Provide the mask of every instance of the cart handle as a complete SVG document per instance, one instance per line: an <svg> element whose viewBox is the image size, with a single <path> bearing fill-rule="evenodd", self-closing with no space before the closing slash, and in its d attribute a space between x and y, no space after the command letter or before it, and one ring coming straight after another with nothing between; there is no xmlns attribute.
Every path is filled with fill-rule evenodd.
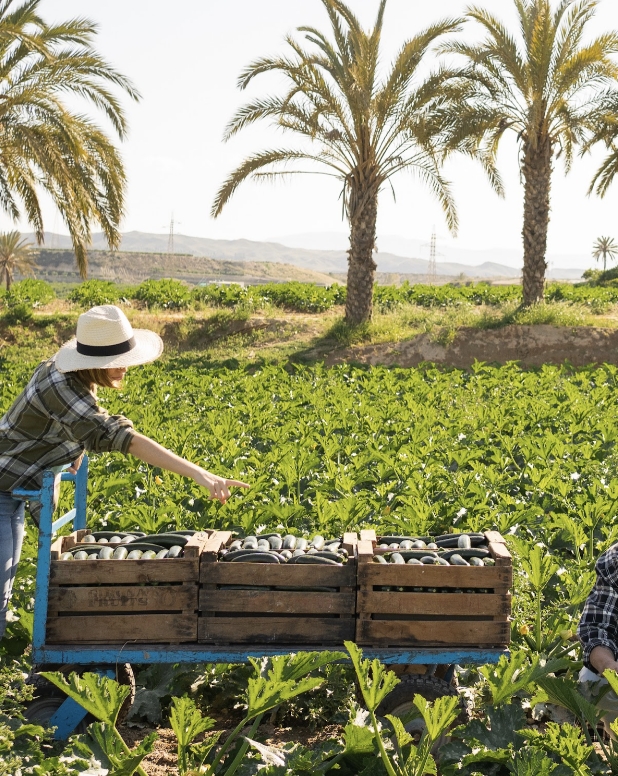
<svg viewBox="0 0 618 776"><path fill-rule="evenodd" d="M63 470L60 476L60 481L69 481L75 483L74 508L53 522L55 484L58 472L47 470L43 472L41 490L15 489L12 494L15 498L39 502L41 506L39 526L33 632L33 648L35 652L45 645L46 628L51 562L51 543L56 532L66 524L72 523L75 530L86 528L86 515L88 464L88 457L84 456L76 475Z"/></svg>

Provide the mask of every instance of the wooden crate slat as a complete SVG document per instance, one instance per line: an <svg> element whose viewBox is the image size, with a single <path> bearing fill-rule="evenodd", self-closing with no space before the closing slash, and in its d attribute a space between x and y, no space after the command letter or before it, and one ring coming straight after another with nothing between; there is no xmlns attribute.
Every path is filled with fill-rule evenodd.
<svg viewBox="0 0 618 776"><path fill-rule="evenodd" d="M325 587L356 586L356 568L354 562L349 562L344 566L328 566L296 564L258 564L235 562L219 562L214 564L202 563L200 567L200 582L211 584L230 584L274 586Z"/></svg>
<svg viewBox="0 0 618 776"><path fill-rule="evenodd" d="M505 540L499 532L495 531L487 531L483 533L486 538L488 543L492 543L505 544Z"/></svg>
<svg viewBox="0 0 618 776"><path fill-rule="evenodd" d="M188 541L184 546L184 557L197 558L205 548L213 531L205 531L203 532L199 532L190 537Z"/></svg>
<svg viewBox="0 0 618 776"><path fill-rule="evenodd" d="M404 615L489 616L507 618L511 611L511 596L507 594L500 595L488 594L461 594L390 592L383 592L360 590L358 594L357 610L366 613L397 614Z"/></svg>
<svg viewBox="0 0 618 776"><path fill-rule="evenodd" d="M173 643L197 641L197 616L189 614L142 614L116 615L84 616L68 616L49 619L47 626L47 642L68 644L77 643L107 644L132 642Z"/></svg>
<svg viewBox="0 0 618 776"><path fill-rule="evenodd" d="M95 618L104 612L126 613L130 612L167 611L197 611L198 592L196 583L186 583L178 585L142 586L136 585L85 587L63 587L51 586L49 590L49 610L57 612L81 612Z"/></svg>
<svg viewBox="0 0 618 776"><path fill-rule="evenodd" d="M199 609L223 613L244 612L257 615L266 613L299 615L320 613L325 614L347 614L353 617L355 610L356 591L352 591L339 593L241 590L200 590Z"/></svg>
<svg viewBox="0 0 618 776"><path fill-rule="evenodd" d="M508 566L512 565L512 557L508 549L504 543L494 542L489 542L489 550L496 563L496 566Z"/></svg>
<svg viewBox="0 0 618 776"><path fill-rule="evenodd" d="M362 645L393 646L404 644L412 646L503 646L510 642L510 626L509 622L465 621L430 621L370 620L357 620L356 642Z"/></svg>
<svg viewBox="0 0 618 776"><path fill-rule="evenodd" d="M177 559L115 560L51 561L50 583L60 585L105 584L116 583L137 584L157 582L197 582L199 573L199 558L181 558Z"/></svg>
<svg viewBox="0 0 618 776"><path fill-rule="evenodd" d="M198 619L198 638L201 643L228 644L308 644L343 645L343 640L354 639L355 620L351 618L311 618L241 617L234 618L220 617L207 617Z"/></svg>
<svg viewBox="0 0 618 776"><path fill-rule="evenodd" d="M374 546L377 542L377 538L376 533L374 529L365 529L360 531L360 540L365 542L371 542Z"/></svg>
<svg viewBox="0 0 618 776"><path fill-rule="evenodd" d="M406 587L465 588L508 589L512 584L512 569L506 566L500 567L426 566L386 564L371 563L358 564L358 581L360 586L389 585Z"/></svg>

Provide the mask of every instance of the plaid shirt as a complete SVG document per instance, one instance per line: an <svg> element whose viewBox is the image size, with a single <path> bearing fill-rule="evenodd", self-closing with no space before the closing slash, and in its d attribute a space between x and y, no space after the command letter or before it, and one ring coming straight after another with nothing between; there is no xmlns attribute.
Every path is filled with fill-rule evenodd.
<svg viewBox="0 0 618 776"><path fill-rule="evenodd" d="M9 492L17 488L38 489L42 486L42 471L72 463L85 451L100 452L117 451L127 454L134 433L131 421L122 416L111 416L97 404L96 398L74 373L61 373L55 368L54 359L39 365L29 383L0 421L0 492ZM40 507L34 503L30 508L36 518Z"/></svg>
<svg viewBox="0 0 618 776"><path fill-rule="evenodd" d="M578 628L578 635L583 647L585 666L597 673L590 663L590 655L593 649L598 646L603 646L612 651L614 658L618 660L618 544L615 544L599 557L596 564L597 579L592 591L587 599Z"/></svg>

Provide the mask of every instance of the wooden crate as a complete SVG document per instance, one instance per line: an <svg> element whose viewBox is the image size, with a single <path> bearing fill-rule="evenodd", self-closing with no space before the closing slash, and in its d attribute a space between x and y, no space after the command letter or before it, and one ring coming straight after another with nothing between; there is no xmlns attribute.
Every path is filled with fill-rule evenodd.
<svg viewBox="0 0 618 776"><path fill-rule="evenodd" d="M193 642L197 641L197 620L199 557L212 532L197 533L185 544L183 558L143 560L94 560L70 562L57 560L61 554L76 545L90 530L79 530L68 536L58 538L52 546L46 641L50 644L104 644L146 642L155 643L172 643Z"/></svg>
<svg viewBox="0 0 618 776"><path fill-rule="evenodd" d="M510 627L512 572L512 559L500 534L493 532L486 532L490 552L496 562L494 567L427 566L378 564L373 562L375 536L368 532L361 532L361 540L358 545L358 578L356 643L384 647L418 646L427 647L502 647L510 642ZM405 591L382 591L384 586L403 587ZM490 592L469 592L486 589ZM439 592L426 592L436 588Z"/></svg>
<svg viewBox="0 0 618 776"><path fill-rule="evenodd" d="M202 643L226 645L232 644L342 646L345 639L353 640L355 631L356 577L355 551L357 539L356 534L345 534L343 546L348 550L350 557L345 566L287 565L217 562L217 552L231 540L230 533L222 532L213 536L201 555L198 630L198 641Z"/></svg>

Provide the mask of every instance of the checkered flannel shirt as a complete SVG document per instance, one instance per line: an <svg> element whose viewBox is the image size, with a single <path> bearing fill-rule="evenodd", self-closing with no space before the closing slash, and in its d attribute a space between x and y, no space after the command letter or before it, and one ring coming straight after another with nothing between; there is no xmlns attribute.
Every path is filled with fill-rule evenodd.
<svg viewBox="0 0 618 776"><path fill-rule="evenodd" d="M618 660L618 544L615 544L599 557L596 564L597 579L592 591L587 599L578 628L578 635L583 647L584 662L587 667L596 673L590 662L590 655L593 649L598 646L606 647L613 652L614 658Z"/></svg>
<svg viewBox="0 0 618 776"><path fill-rule="evenodd" d="M98 405L96 398L74 373L62 373L57 370L53 359L39 365L29 383L0 421L0 492L9 492L17 488L37 490L41 487L43 471L73 463L84 451L95 452L117 451L127 454L134 433L131 421L122 416L112 416ZM41 506L33 503L29 508L36 520Z"/></svg>

